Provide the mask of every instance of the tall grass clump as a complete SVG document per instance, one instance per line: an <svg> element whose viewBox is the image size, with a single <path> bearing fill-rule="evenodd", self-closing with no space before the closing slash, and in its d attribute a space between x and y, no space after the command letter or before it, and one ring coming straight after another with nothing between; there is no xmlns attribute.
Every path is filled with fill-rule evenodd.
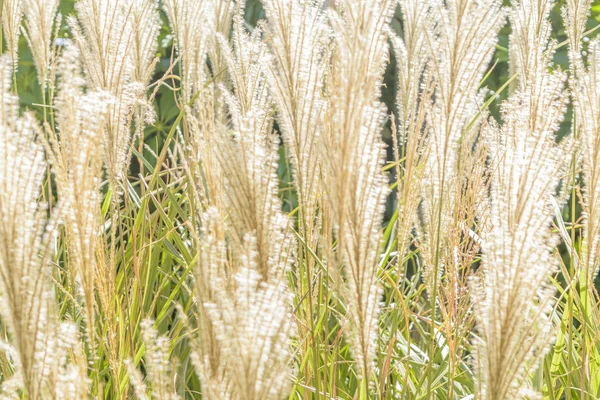
<svg viewBox="0 0 600 400"><path fill-rule="evenodd" d="M514 26L511 39L515 70L519 72L517 88L502 105L503 125L499 127L492 123L486 133L489 141L490 161L494 168L491 179L490 206L491 227L483 247L483 283L479 291L476 311L481 344L476 344L480 391L483 397L494 399L523 396L530 390L525 383L528 373L548 349L547 344L552 331L552 312L554 289L548 279L555 269L557 261L550 250L556 245L556 235L550 232L556 204L562 203L560 185L562 178L566 175L569 159L563 156L569 153L572 146L570 139L562 139L558 144L555 135L565 110L565 74L559 71L550 74L546 68L552 56L554 43L548 42L550 31L548 17L552 3L540 1L517 1L510 19ZM548 44L540 49L540 43Z"/></svg>
<svg viewBox="0 0 600 400"><path fill-rule="evenodd" d="M77 328L60 320L49 271L56 231L56 218L58 210L48 217L45 204L38 200L45 168L42 146L36 141L41 130L32 116L28 114L19 117L17 98L9 92L12 70L10 58L4 56L1 67L3 77L2 86L3 111L0 130L2 138L2 182L3 194L1 202L2 222L2 254L0 264L0 282L3 302L2 319L10 335L10 341L3 345L14 370L11 378L3 382L2 393L9 398L24 395L32 399L55 398L69 395L78 398L85 392L86 378L77 366L72 369L67 366L67 353L72 346L77 347Z"/></svg>
<svg viewBox="0 0 600 400"><path fill-rule="evenodd" d="M600 299L597 293L600 239L600 119L598 9L592 0L332 0L1 0L0 85L0 399L215 399L220 400L365 399L600 399Z"/></svg>

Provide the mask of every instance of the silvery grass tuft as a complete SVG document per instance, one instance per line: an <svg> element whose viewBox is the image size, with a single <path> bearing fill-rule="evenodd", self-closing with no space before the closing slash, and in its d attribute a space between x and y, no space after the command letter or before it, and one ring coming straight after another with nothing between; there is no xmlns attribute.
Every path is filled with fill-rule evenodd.
<svg viewBox="0 0 600 400"><path fill-rule="evenodd" d="M567 2L562 11L564 22L567 29L569 47L570 70L571 74L569 83L571 88L574 105L574 121L573 132L578 145L572 166L573 174L581 168L583 185L580 195L583 210L582 214L583 230L581 244L578 249L571 240L569 248L580 282L580 289L582 305L582 311L586 317L583 321L585 345L582 350L582 370L593 387L598 388L600 383L592 371L600 365L596 357L587 353L589 347L593 348L592 332L586 329L594 318L595 312L593 302L594 280L597 276L600 265L599 255L600 215L597 210L600 191L599 177L600 167L598 156L600 147L600 127L598 123L600 94L597 83L599 77L600 55L600 43L597 37L588 42L587 53L583 51L583 37L591 2L584 0ZM559 338L564 339L565 335Z"/></svg>
<svg viewBox="0 0 600 400"><path fill-rule="evenodd" d="M319 218L317 214L318 203L321 196L319 161L317 148L327 106L323 91L328 53L327 46L330 40L331 33L318 2L310 1L290 1L273 0L264 2L267 19L266 27L270 52L267 74L269 86L278 111L278 120L286 146L289 150L296 188L301 206L299 230L308 240L308 246L314 247L318 240ZM305 254L305 258L310 265L309 270L314 268L314 262L309 255Z"/></svg>
<svg viewBox="0 0 600 400"><path fill-rule="evenodd" d="M2 26L8 52L11 58L12 58L13 68L18 67L18 43L21 32L21 23L23 15L23 7L22 0L4 0L1 7L2 17Z"/></svg>
<svg viewBox="0 0 600 400"><path fill-rule="evenodd" d="M58 322L48 272L51 257L54 222L46 219L44 205L38 201L45 166L42 147L35 141L38 126L32 115L18 116L18 100L10 93L11 63L9 57L3 57L1 61L3 110L0 129L2 141L2 176L1 180L2 192L1 208L2 228L2 246L0 266L3 308L3 322L7 324L11 332L17 367L17 387L24 387L30 398L39 399L46 393L51 366L57 361L52 359L56 350L57 330Z"/></svg>
<svg viewBox="0 0 600 400"><path fill-rule="evenodd" d="M327 103L325 128L320 140L324 182L330 209L334 235L338 241L337 252L330 259L340 267L339 287L340 295L347 304L347 313L344 323L358 369L365 382L371 379L377 340L379 305L381 293L377 278L383 206L388 191L382 170L383 158L383 146L380 133L386 114L385 106L379 101L381 90L383 70L388 57L387 30L395 5L393 1L382 0L373 2L361 1L357 2L339 1L328 16L333 30L333 45L330 68L325 92Z"/></svg>
<svg viewBox="0 0 600 400"><path fill-rule="evenodd" d="M460 362L462 343L472 329L472 319L467 280L477 256L479 244L477 238L485 229L486 155L479 139L482 128L481 107L485 93L479 88L493 55L499 31L505 22L506 11L498 0L473 1L467 0L427 1L425 7L403 2L410 35L405 35L412 47L421 44L425 51L422 68L417 58L412 58L416 64L403 67L402 79L406 73L418 74L423 85L416 90L401 80L401 129L410 129L407 141L411 146L407 151L418 151L420 132L424 132L427 149L424 154L422 180L417 188L420 192L419 220L416 226L419 255L423 261L422 272L430 302L431 320L429 328L428 368L434 368L436 348L434 337L449 347L449 369L454 372ZM403 96L418 97L423 110L411 110L414 102L403 100ZM430 376L427 381L427 392L431 392L433 383ZM401 203L411 205L410 201L405 200ZM420 124L411 128L411 122ZM454 385L449 390L453 396ZM422 78L419 69L424 69Z"/></svg>
<svg viewBox="0 0 600 400"><path fill-rule="evenodd" d="M0 139L1 143L0 163L2 171L0 182L2 190L0 205L2 248L0 252L0 288L2 295L2 318L10 333L10 354L15 366L15 372L11 379L5 381L0 389L0 395L7 398L16 398L21 392L30 399L43 399L67 396L80 399L86 392L87 381L80 368L75 365L68 366L66 354L78 348L77 328L67 323L60 322L50 274L50 264L56 232L56 220L53 216L47 218L46 207L39 199L45 166L43 148L36 140L41 131L35 119L29 113L19 117L17 98L10 93L11 71L11 60L4 56L0 61L0 71L2 76L1 91L3 110L0 119Z"/></svg>
<svg viewBox="0 0 600 400"><path fill-rule="evenodd" d="M100 213L102 199L100 189L103 172L102 153L97 150L101 147L101 141L111 97L108 93L100 91L84 93L86 81L82 74L78 49L72 45L64 49L59 65L60 72L57 96L55 102L58 108L56 115L56 130L46 126L47 139L46 143L47 157L51 163L62 208L66 234L65 241L71 277L83 295L87 321L87 331L93 347L95 340L95 294L98 278L104 279L96 261L96 253L102 231L103 222Z"/></svg>
<svg viewBox="0 0 600 400"><path fill-rule="evenodd" d="M224 186L224 205L228 215L221 215L218 208L210 206L202 221L205 226L197 240L201 256L195 273L202 331L201 335L195 339L195 366L206 389L214 398L229 399L278 399L287 392L293 322L290 319L290 293L286 283L286 274L292 259L291 250L294 242L288 229L289 221L281 211L281 201L277 196L278 179L275 173L278 159L276 140L272 130L272 103L266 84L265 68L266 46L259 40L260 30L256 29L251 35L246 31L239 13L234 19L231 47L224 37L216 36L230 79L231 90L224 81L218 88L222 93L230 120L228 124L222 124L216 115L215 125L219 131L213 133L211 146Z"/></svg>
<svg viewBox="0 0 600 400"><path fill-rule="evenodd" d="M54 62L55 49L53 45L53 40L61 23L61 16L57 16L58 0L23 0L23 6L25 19L23 31L24 35L31 50L38 75L39 82L43 89L52 84L53 77L50 74L52 70L51 64Z"/></svg>
<svg viewBox="0 0 600 400"><path fill-rule="evenodd" d="M567 138L557 143L555 136L563 117L567 100L565 89L565 75L562 71L548 72L547 67L551 59L555 44L549 41L550 32L548 17L553 3L540 0L524 0L515 2L511 15L513 30L511 38L511 55L519 80L516 90L502 106L503 125L492 123L486 133L493 168L490 198L491 228L484 238L483 257L483 283L475 292L478 299L476 306L479 337L476 342L480 394L483 398L494 399L531 396L526 380L529 372L548 349L547 345L552 328L552 312L554 289L547 278L555 271L557 263L551 251L558 239L550 230L554 212L553 197L560 192L561 179L566 175L569 159L563 156L569 154L572 144Z"/></svg>
<svg viewBox="0 0 600 400"><path fill-rule="evenodd" d="M224 32L217 31L215 25L231 27L233 17L230 11L238 4L231 0L204 1L192 2L177 0L164 1L164 9L173 32L176 53L180 60L181 75L182 107L187 111L183 116L182 133L185 139L186 152L190 161L186 168L193 179L203 184L190 186L191 194L199 206L200 213L205 212L209 207L224 208L220 203L224 195L220 163L212 145L218 138L219 127L227 123L227 112L220 85L229 78L226 65L208 66L209 52L222 51L216 49L218 36L229 36L229 28ZM243 8L238 8L238 14L243 12ZM222 14L217 10L228 10Z"/></svg>
<svg viewBox="0 0 600 400"><path fill-rule="evenodd" d="M277 112L276 117L289 160L298 201L298 215L297 234L302 238L295 254L295 264L294 275L299 283L294 291L298 334L302 343L298 350L298 358L317 350L318 341L311 332L319 314L319 297L315 294L323 289L317 282L328 280L319 266L321 231L323 226L324 204L319 148L327 107L324 89L328 58L330 54L331 32L323 10L318 2L297 0L291 1L272 0L263 2L267 20L264 25L266 42L269 50L266 74L269 89ZM318 360L307 369L307 376L311 376L310 370L318 370Z"/></svg>
<svg viewBox="0 0 600 400"><path fill-rule="evenodd" d="M173 373L173 366L169 354L168 349L170 345L168 337L159 336L152 320L143 320L141 326L144 346L146 350L144 358L147 371L148 380L152 387L150 390L139 370L135 369L131 360L126 361L132 386L134 387L135 395L139 400L159 399L170 400L181 400L175 388L176 377Z"/></svg>
<svg viewBox="0 0 600 400"><path fill-rule="evenodd" d="M392 36L392 43L397 62L398 74L397 104L398 112L398 131L394 138L395 142L396 162L395 170L399 184L398 193L398 256L401 260L410 244L411 236L421 198L413 195L425 177L427 160L429 151L425 127L427 116L427 106L431 101L433 81L428 77L426 68L431 55L422 49L426 44L426 21L430 13L428 7L424 7L420 1L408 0L400 2L403 19L403 38ZM404 157L404 164L399 160Z"/></svg>
<svg viewBox="0 0 600 400"><path fill-rule="evenodd" d="M212 231L208 230L204 232L206 246L203 250L203 258L200 262L198 278L211 278L210 294L204 293L202 298L207 299L202 306L208 325L203 325L203 329L210 329L212 336L209 341L197 343L196 350L205 349L210 342L211 347L197 354L195 364L206 391L211 398L228 399L280 399L289 391L290 338L294 329L289 314L290 296L284 280L280 276L265 280L259 270L259 256L254 238L248 237L245 243L245 251L237 253L235 261L243 263L235 272L226 272L229 266L224 246L215 241ZM219 224L219 221L206 221L210 224ZM219 217L212 209L212 217ZM284 268L285 264L276 267Z"/></svg>
<svg viewBox="0 0 600 400"><path fill-rule="evenodd" d="M276 171L278 158L277 149L278 142L272 129L272 100L268 91L264 67L266 59L266 48L259 39L260 31L257 29L250 35L245 32L241 18L237 15L233 29L233 45L231 49L221 36L222 53L224 57L232 83L232 92L221 86L231 121L231 126L218 126L221 135L215 140L216 157L220 160L225 186L225 205L231 220L233 237L236 245L241 247L249 233L255 237L258 252L260 272L266 280L270 277L273 261L271 257L278 258L281 253L286 254L285 247L291 239L287 229L288 221L281 211L281 201L277 196L278 182Z"/></svg>
<svg viewBox="0 0 600 400"><path fill-rule="evenodd" d="M157 34L157 6L155 0L141 0L132 2L121 0L100 1L96 0L84 0L76 2L77 16L70 16L68 20L75 42L79 48L84 69L91 88L109 92L115 99L110 106L102 143L105 162L113 190L120 193L119 184L124 178L131 152L131 129L133 107L142 100L146 83L149 79L153 65L151 61Z"/></svg>
<svg viewBox="0 0 600 400"><path fill-rule="evenodd" d="M594 39L589 45L587 61L587 66L582 57L582 33L584 29L590 4L586 1L569 1L562 11L566 23L569 28L567 32L571 48L569 53L572 74L570 82L573 93L574 106L577 119L576 134L581 142L581 147L583 170L583 178L586 184L583 192L585 236L581 261L583 265L586 285L591 285L600 265L598 250L600 233L600 215L596 210L600 192L600 161L597 156L600 148L600 126L598 122L600 94L596 83L599 76L599 44L598 39Z"/></svg>
<svg viewBox="0 0 600 400"><path fill-rule="evenodd" d="M493 53L499 30L505 22L506 10L502 9L500 0L488 0L481 2L466 0L453 0L448 2L432 1L427 4L431 16L421 18L425 26L423 43L431 59L427 66L425 79L431 79L434 85L432 99L428 104L426 128L428 132L429 148L426 177L421 188L422 192L420 242L423 257L425 278L432 297L436 298L441 278L445 273L451 278L457 275L459 267L455 261L453 241L463 232L462 221L457 218L457 208L461 206L458 196L464 177L461 172L464 142L472 144L476 137L468 133L478 127L469 125L477 116L484 94L478 90Z"/></svg>
<svg viewBox="0 0 600 400"><path fill-rule="evenodd" d="M492 227L485 237L482 286L476 290L478 300L476 304L479 336L476 340L481 393L486 398L494 399L521 396L525 381L532 366L546 351L550 332L553 289L549 284L548 276L557 267L551 251L557 240L549 231L554 211L551 199L566 169L562 156L569 147L566 143L555 145L553 134L563 111L564 97L561 92L564 80L559 76L548 80L546 89L556 97L531 98L529 93L515 93L502 108L506 123L501 127L491 127L488 131L491 154L498 171L493 176L491 198L491 219Z"/></svg>
<svg viewBox="0 0 600 400"><path fill-rule="evenodd" d="M206 81L206 69L204 64L206 59L207 43L214 22L207 10L209 2L177 0L167 0L162 2L174 36L174 43L181 59L183 100L189 102L195 91L199 91Z"/></svg>

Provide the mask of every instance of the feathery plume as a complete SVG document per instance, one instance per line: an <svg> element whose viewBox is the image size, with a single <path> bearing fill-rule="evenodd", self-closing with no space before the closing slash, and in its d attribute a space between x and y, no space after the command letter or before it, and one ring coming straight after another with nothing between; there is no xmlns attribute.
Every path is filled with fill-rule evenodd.
<svg viewBox="0 0 600 400"><path fill-rule="evenodd" d="M277 400L286 395L289 385L290 339L293 329L289 305L290 301L285 279L263 283L263 278L258 269L257 250L256 243L248 239L247 244L247 253L240 256L240 261L245 261L234 276L234 282L230 283L215 281L215 291L218 302L214 304L207 304L210 318L220 345L227 372L233 399L262 400ZM233 293L226 288L231 285L236 285Z"/></svg>
<svg viewBox="0 0 600 400"><path fill-rule="evenodd" d="M325 101L323 95L323 87L327 55L326 46L331 36L318 2L311 0L296 0L292 1L270 0L263 3L268 22L266 28L269 34L268 41L272 61L268 63L267 75L271 92L277 108L279 126L286 146L289 150L300 209L299 228L301 235L306 238L311 248L317 248L318 233L314 231L316 227L317 200L320 196L318 158L317 146L324 119Z"/></svg>
<svg viewBox="0 0 600 400"><path fill-rule="evenodd" d="M90 86L95 89L100 89L112 92L116 94L123 91L124 86L131 80L133 65L128 55L132 48L133 26L128 21L131 9L131 3L124 0L81 0L76 3L77 17L71 16L68 20L74 39L80 50L82 63Z"/></svg>
<svg viewBox="0 0 600 400"><path fill-rule="evenodd" d="M155 65L159 60L155 57L158 46L157 40L161 24L159 9L158 0L134 0L131 9L130 23L133 27L132 49L130 55L134 67L132 73L131 80L140 84L144 87L147 87L151 80ZM155 115L151 105L147 100L145 94L141 92L135 117L136 136L141 137L143 133L145 123L153 123L155 119Z"/></svg>
<svg viewBox="0 0 600 400"><path fill-rule="evenodd" d="M122 179L130 143L129 115L135 102L136 92L140 89L131 84L133 66L128 55L131 51L133 34L132 27L127 21L130 11L123 0L81 0L76 3L77 17L71 16L68 21L73 33L73 37L79 48L82 61L90 89L107 91L115 97L115 102L111 104L102 143L104 158L112 185Z"/></svg>
<svg viewBox="0 0 600 400"><path fill-rule="evenodd" d="M55 366L58 370L55 379L55 388L53 398L60 398L76 400L85 400L89 398L90 380L88 377L88 370L87 359L84 353L84 347L81 341L78 329L75 324L62 322L59 327L57 357L58 361Z"/></svg>
<svg viewBox="0 0 600 400"><path fill-rule="evenodd" d="M227 77L225 64L218 41L218 36L229 37L233 19L236 9L238 14L243 14L243 6L246 1L230 0L165 0L164 5L175 39L175 43L179 54L182 58L182 76L183 98L187 103L191 98L193 93L202 90L206 77L212 73L213 79L217 82L225 82ZM206 58L210 58L211 69L206 68Z"/></svg>
<svg viewBox="0 0 600 400"><path fill-rule="evenodd" d="M3 104L3 112L0 121L0 229L0 294L3 306L0 312L10 331L15 352L16 374L8 386L3 386L4 392L22 388L28 398L35 400L62 396L63 384L67 378L62 369L66 363L65 354L71 346L68 338L63 338L60 331L67 325L59 325L50 277L52 238L55 231L54 220L46 218L46 208L38 202L46 165L42 149L35 141L39 128L32 116L27 114L22 117L18 117L18 99L9 92L11 77L11 62L6 56L0 60L1 89Z"/></svg>
<svg viewBox="0 0 600 400"><path fill-rule="evenodd" d="M427 7L417 0L401 0L400 5L402 11L403 33L403 39L397 36L392 37L398 65L398 84L399 88L397 98L400 119L399 123L403 128L400 133L402 137L409 138L409 128L414 124L412 120L416 114L423 74L430 57L427 52L422 51L426 43L426 35L427 19L430 13Z"/></svg>
<svg viewBox="0 0 600 400"><path fill-rule="evenodd" d="M165 0L163 4L173 32L175 46L181 62L181 96L186 110L183 127L184 140L188 145L187 149L189 161L188 172L193 182L203 182L191 188L197 203L202 205L200 215L210 206L221 208L218 204L223 196L223 188L219 166L212 144L216 139L217 125L225 123L226 119L223 103L217 84L212 80L217 80L217 76L212 76L207 63L208 55L215 43L213 36L217 22L214 19L216 11L212 1ZM212 70L222 78L221 70ZM196 100L193 105L188 106L192 99ZM229 30L223 34L228 36Z"/></svg>
<svg viewBox="0 0 600 400"><path fill-rule="evenodd" d="M550 250L557 243L550 230L553 213L550 202L565 171L564 154L568 154L567 140L556 146L554 134L564 111L563 81L564 75L558 74L547 81L538 109L531 108L533 100L528 93L516 93L503 106L504 126L489 128L489 140L495 172L493 176L491 198L491 229L485 237L483 265L484 282L475 287L477 325L480 338L476 341L480 392L483 399L502 399L518 397L527 377L528 368L544 353L551 322L549 315L554 289L549 285L548 276L556 266Z"/></svg>
<svg viewBox="0 0 600 400"><path fill-rule="evenodd" d="M197 336L193 337L191 343L192 351L191 360L202 384L203 391L208 398L227 399L228 387L225 375L225 368L219 341L217 339L215 330L206 305L213 304L217 299L212 282L223 281L228 270L232 270L227 265L227 251L223 237L225 228L218 210L211 206L202 216L203 225L201 235L194 237L200 251L199 259L193 271L194 277L195 295L198 301L198 313L200 329ZM180 311L180 315L185 317L184 313Z"/></svg>
<svg viewBox="0 0 600 400"><path fill-rule="evenodd" d="M55 177L59 197L64 213L63 217L66 231L66 244L70 267L69 271L73 274L73 281L79 280L83 292L88 326L88 333L92 339L94 334L95 280L98 273L96 262L96 246L102 232L101 201L100 185L102 174L102 155L97 150L100 144L110 97L106 92L89 92L84 94L85 80L81 73L81 66L79 62L79 52L76 46L67 46L59 63L61 75L56 102L57 110L56 115L57 131L47 128L48 139L46 147Z"/></svg>
<svg viewBox="0 0 600 400"><path fill-rule="evenodd" d="M133 30L131 57L133 68L131 79L134 82L138 82L147 85L151 79L158 42L157 40L161 22L158 10L158 0L133 0L131 8L131 16L129 20Z"/></svg>
<svg viewBox="0 0 600 400"><path fill-rule="evenodd" d="M55 350L52 346L54 338L53 326L56 322L50 308L52 296L48 271L50 252L50 237L53 227L46 221L44 207L38 202L45 165L42 148L35 143L36 123L30 115L18 118L18 99L10 94L11 62L4 56L0 61L0 68L4 114L0 124L0 185L1 189L0 210L0 234L2 238L0 254L0 291L3 301L2 314L13 336L13 343L18 355L17 366L23 387L30 398L40 399L46 387L49 372L46 362Z"/></svg>
<svg viewBox="0 0 600 400"><path fill-rule="evenodd" d="M566 0L566 4L562 9L562 16L565 23L566 31L569 44L569 54L570 66L572 74L577 76L579 72L583 70L583 60L581 52L582 48L581 42L586 27L588 16L590 12L592 0Z"/></svg>
<svg viewBox="0 0 600 400"><path fill-rule="evenodd" d="M198 239L201 251L195 274L196 295L199 301L200 335L193 339L193 363L202 382L204 394L207 398L239 400L278 399L286 395L289 385L290 339L294 332L290 313L290 301L284 273L288 266L287 258L272 261L272 267L282 272L267 281L260 271L258 247L254 236L247 235L243 247L228 247L220 238L227 229L217 209L210 207L203 217L204 226L202 236Z"/></svg>
<svg viewBox="0 0 600 400"><path fill-rule="evenodd" d="M435 356L437 335L441 334L450 349L449 360L450 371L454 371L460 361L461 344L472 323L469 312L471 306L468 291L467 278L477 253L478 242L469 234L476 225L477 210L485 198L484 172L485 154L477 143L481 127L478 116L484 95L478 89L494 51L498 33L505 21L506 13L500 0L430 0L425 4L427 14L423 40L429 59L423 81L423 101L427 147L424 176L421 182L421 199L417 237L423 262L423 276L430 300L431 316L428 356L431 364ZM439 334L436 328L438 311L443 323ZM454 384L450 382L449 396L453 396ZM428 392L432 387L432 378L427 381Z"/></svg>
<svg viewBox="0 0 600 400"><path fill-rule="evenodd" d="M123 0L81 0L76 3L77 17L71 16L68 21L80 51L82 63L91 89L106 91L115 98L109 108L102 142L104 159L113 190L117 190L116 186L123 178L129 162L131 151L131 125L134 106L143 98L145 91L145 84L151 71L144 71L154 50L152 42L156 40L156 18L145 18L141 25L136 18L156 9L156 0L138 0L134 2ZM135 79L146 79L141 81Z"/></svg>
<svg viewBox="0 0 600 400"><path fill-rule="evenodd" d="M207 80L208 72L205 64L208 50L208 41L214 24L209 9L210 2L198 0L165 0L163 4L173 32L175 45L181 59L182 71L182 95L184 102L188 103L195 93L203 88Z"/></svg>
<svg viewBox="0 0 600 400"><path fill-rule="evenodd" d="M211 63L212 74L217 82L226 82L228 78L225 58L222 52L222 48L219 44L219 37L229 38L235 16L244 16L244 12L246 0L212 0L211 8L208 11L213 13L210 18L214 23L213 30L210 36L210 42L208 48L208 53Z"/></svg>
<svg viewBox="0 0 600 400"><path fill-rule="evenodd" d="M569 0L563 9L563 13L570 47L569 54L571 65L570 83L574 105L574 130L577 147L573 161L579 161L578 153L581 152L582 182L581 198L583 222L583 235L581 241L579 257L572 257L575 267L580 267L579 280L583 316L591 315L594 306L593 293L594 281L600 269L600 122L600 90L598 85L600 81L600 39L596 37L588 45L587 65L584 64L582 54L582 36L586 24L591 2L586 0ZM599 364L595 358L584 355L582 361L582 373L586 376L594 376L594 370ZM585 348L590 344L592 339L586 328L587 320L583 319ZM579 164L574 162L572 167L577 168Z"/></svg>
<svg viewBox="0 0 600 400"><path fill-rule="evenodd" d="M547 68L553 54L554 42L549 42L550 32L545 26L551 7L542 0L522 0L514 3L511 19L514 27L511 51L516 53L512 58L520 75L518 90L502 106L503 126L492 125L486 130L493 170L490 197L491 228L484 238L483 255L483 281L474 286L477 324L479 336L476 340L476 367L478 376L479 394L485 399L501 399L523 397L525 392L530 391L527 384L528 372L546 350L552 323L550 315L554 290L547 277L557 268L552 252L558 238L550 232L553 215L552 200L560 186L562 178L566 173L571 141L565 138L557 145L555 136L566 108L565 74L559 71L549 72ZM531 50L541 44L542 50Z"/></svg>
<svg viewBox="0 0 600 400"><path fill-rule="evenodd" d="M223 242L217 239L220 230L226 229L217 210L211 207L204 217L205 225L202 240L201 259L195 272L203 313L202 335L208 335L205 339L197 338L195 365L202 381L207 398L239 400L280 399L286 395L289 385L290 339L293 329L289 306L290 301L284 274L266 281L260 271L258 247L255 238L248 234L243 248L235 248L235 261L228 260L227 249ZM274 268L285 270L286 265L272 263Z"/></svg>
<svg viewBox="0 0 600 400"><path fill-rule="evenodd" d="M225 224L220 210L211 206L203 218L204 229L199 241L201 255L195 275L202 333L195 346L197 353L195 365L208 397L222 399L278 399L287 394L292 330L293 325L289 314L291 305L286 276L291 260L291 250L294 244L288 229L288 220L281 211L281 201L278 197L277 158L278 143L272 131L271 101L267 90L265 73L266 47L260 40L261 31L257 28L250 34L245 31L241 14L235 20L232 37L233 47L221 36L217 36L229 74L233 91L220 84L220 89L225 100L230 120L228 125L218 124L213 141L207 143L219 164L220 179L225 183L224 202L229 213Z"/></svg>
<svg viewBox="0 0 600 400"><path fill-rule="evenodd" d="M267 19L264 25L267 36L264 40L270 51L266 71L270 92L276 107L278 124L289 158L298 201L298 233L304 242L298 249L295 259L296 263L294 271L300 284L296 292L298 308L296 313L298 332L301 338L307 338L300 347L299 359L316 347L316 342L310 328L314 323L318 309L315 282L317 257L321 257L319 250L321 235L322 211L318 208L323 199L319 162L318 144L323 127L326 104L323 93L325 76L329 54L327 47L332 36L319 2L312 0L269 0L262 2Z"/></svg>
<svg viewBox="0 0 600 400"><path fill-rule="evenodd" d="M154 327L154 322L150 320L144 320L141 324L142 333L145 349L144 364L148 379L152 386L150 393L139 372L130 360L127 364L130 379L135 391L136 397L140 400L158 399L171 400L179 400L180 396L176 392L174 385L175 381L169 356L169 340L167 337L159 336L157 331Z"/></svg>
<svg viewBox="0 0 600 400"><path fill-rule="evenodd" d="M39 82L43 89L47 87L49 79L49 73L52 57L52 47L53 35L55 32L54 26L55 20L58 26L61 20L56 17L59 0L23 0L23 5L25 17L23 33L32 52L33 59L36 67Z"/></svg>
<svg viewBox="0 0 600 400"><path fill-rule="evenodd" d="M334 231L338 241L337 259L343 274L342 296L347 302L347 324L350 343L361 375L367 381L371 379L372 363L376 348L380 291L377 279L384 202L388 192L385 176L382 171L384 150L381 133L385 116L385 107L379 100L385 64L388 60L387 29L396 5L394 1L381 0L373 1L348 1L337 2L337 12L331 11L330 16L334 34L334 47L332 51L332 64L326 85L327 111L321 143L323 152L321 156L326 194L331 208Z"/></svg>
<svg viewBox="0 0 600 400"><path fill-rule="evenodd" d="M425 171L424 165L427 159L426 124L426 105L432 101L431 81L425 75L426 66L429 60L429 54L422 49L426 46L425 39L426 18L430 15L428 10L419 0L405 0L400 2L402 12L403 32L403 39L395 35L391 37L391 43L395 51L398 75L397 103L399 120L397 143L397 163L404 159L404 163L396 166L398 183L398 234L399 260L401 260L408 245L410 234L415 222L415 218L420 200L419 196L415 196Z"/></svg>
<svg viewBox="0 0 600 400"><path fill-rule="evenodd" d="M518 79L522 88L535 84L534 79L539 78L544 79L545 74L540 72L541 68L540 63L550 61L545 53L554 51L548 45L551 33L551 23L548 16L554 4L552 0L518 0L512 2L510 17L512 32L510 38L510 55L513 71L518 74Z"/></svg>
<svg viewBox="0 0 600 400"><path fill-rule="evenodd" d="M581 39L589 11L590 1L582 1L570 0L563 10L568 39L570 44L571 77L570 82L574 104L576 125L575 130L580 142L583 159L583 178L585 185L582 190L584 211L584 243L581 258L587 282L582 282L590 287L600 267L600 160L600 124L598 119L600 115L600 90L597 85L600 80L600 39L596 38L589 43L588 49L587 66L584 65L581 53L582 49Z"/></svg>
<svg viewBox="0 0 600 400"><path fill-rule="evenodd" d="M281 210L281 200L277 197L279 181L276 172L278 165L278 139L272 131L272 103L267 89L265 73L266 57L266 47L260 40L260 31L257 27L250 35L244 31L243 21L239 15L234 25L233 40L234 45L231 49L224 38L220 38L223 55L233 84L233 94L223 87L222 89L231 119L232 131L226 126L220 126L220 137L216 138L214 145L225 185L225 200L233 229L236 246L242 247L248 233L255 237L258 249L259 269L264 279L268 280L273 274L272 267L275 258L286 257L292 240L287 230L289 222ZM279 275L282 271L277 271L274 275Z"/></svg>
<svg viewBox="0 0 600 400"><path fill-rule="evenodd" d="M428 104L427 129L429 148L426 177L422 186L422 221L419 240L425 263L424 272L429 291L435 299L440 276L447 272L449 276L457 275L456 266L453 261L455 248L449 243L462 234L463 230L460 226L463 222L456 219L457 210L461 205L458 196L463 177L459 170L460 162L459 156L461 147L469 148L477 136L466 132L470 124L477 116L482 97L478 92L479 86L495 48L498 32L505 21L505 13L499 0L453 0L449 1L433 0L428 3L431 14L430 22L426 30L426 46L431 58L426 78L432 79L434 87L433 101ZM473 133L477 131L476 125L471 128Z"/></svg>
<svg viewBox="0 0 600 400"><path fill-rule="evenodd" d="M3 0L1 13L4 36L9 54L11 56L14 70L16 70L18 63L18 45L21 29L21 24L23 13L22 4L22 0Z"/></svg>

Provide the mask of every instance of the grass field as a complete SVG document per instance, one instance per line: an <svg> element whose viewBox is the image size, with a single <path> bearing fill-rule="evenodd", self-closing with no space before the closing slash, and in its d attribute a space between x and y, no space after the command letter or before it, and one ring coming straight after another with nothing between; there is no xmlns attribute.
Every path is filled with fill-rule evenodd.
<svg viewBox="0 0 600 400"><path fill-rule="evenodd" d="M3 53L0 57L0 399L205 399L214 400L357 399L568 400L600 398L600 298L597 291L600 245L600 1L581 0L0 0Z"/></svg>

